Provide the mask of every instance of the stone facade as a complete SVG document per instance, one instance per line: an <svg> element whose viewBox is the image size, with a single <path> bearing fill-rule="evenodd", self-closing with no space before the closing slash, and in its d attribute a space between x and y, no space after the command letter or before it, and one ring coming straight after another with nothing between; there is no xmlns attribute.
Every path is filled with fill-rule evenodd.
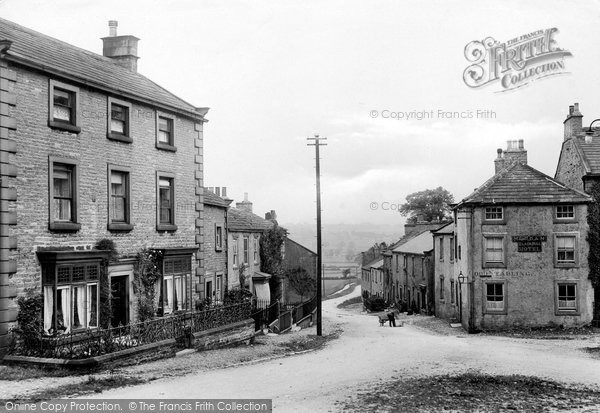
<svg viewBox="0 0 600 413"><path fill-rule="evenodd" d="M107 277L109 288L116 288L118 276L125 322L136 320L133 280L134 258L139 251L149 248L162 251L163 273L176 270L185 275L185 291L180 293L189 307L194 294L193 286L203 272L202 254L196 253L203 241L202 191L203 161L203 125L206 109L188 110L148 101L134 92L111 89L111 84L99 84L67 73L59 74L41 69L33 61L41 57L33 56L11 55L10 43L5 43L0 58L0 128L2 220L0 235L0 350L8 343L6 333L16 314L14 297L31 292L53 292L52 300L57 307L57 291L68 295L72 307L81 310L103 298L97 296L98 278ZM111 188L111 171L117 171L125 183L125 223L110 223L110 205L115 200ZM72 104L71 115L78 125L57 125L53 120L53 94L63 89L68 91ZM56 183L58 166L68 172L69 222L55 220L59 203ZM170 179L172 197L169 209L173 223L161 228L158 205L159 179L164 175ZM112 240L120 257L103 270L104 261L75 265L93 254L99 240ZM127 108L127 136L115 138L111 134L111 102ZM166 149L158 147L159 116L164 116L171 120L172 146ZM79 59L101 60L104 70L112 70L111 61L72 47ZM41 42L59 42L42 35L27 33ZM88 309L88 323L97 325L99 314L91 316ZM76 299L76 284L82 286L78 293L87 297ZM54 270L63 283L57 288ZM177 258L175 270L166 269ZM85 324L83 314L78 314L79 324ZM148 82L143 76L136 75L140 82ZM48 261L51 257L68 261ZM71 46L61 43L67 51ZM115 69L115 78L121 69ZM42 260L48 264L43 269Z"/></svg>
<svg viewBox="0 0 600 413"><path fill-rule="evenodd" d="M225 291L225 287L229 285L228 279L228 241L227 214L228 204L232 201L227 201L211 193L206 195L204 201L204 224L205 234L203 246L204 250L204 276L201 278L199 286L201 298L219 302L223 300Z"/></svg>
<svg viewBox="0 0 600 413"><path fill-rule="evenodd" d="M434 250L432 258L434 269L434 281L435 315L440 318L450 320L458 317L458 307L459 303L458 290L458 281L455 272L455 256L457 252L454 244L455 240L454 228L454 224L452 223L436 231L432 231Z"/></svg>
<svg viewBox="0 0 600 413"><path fill-rule="evenodd" d="M558 223L554 217L555 205L504 205L505 223L492 225L484 221L485 207L460 207L456 210L458 246L461 252L457 258L456 271L467 278L461 286L461 301L462 323L466 328L488 330L509 328L515 326L543 326L552 325L571 326L584 325L590 322L592 317L591 307L592 293L591 283L587 278L588 270L587 259L588 249L586 239L588 228L585 219L577 219L567 223ZM558 237L563 234L572 235L575 240L574 263L565 265L557 263ZM499 253L503 262L491 264L485 260L485 238L496 237L500 240ZM519 243L513 240L515 236L542 236L546 239L538 243L540 251L519 252ZM574 285L574 307L561 310L559 303L559 285ZM575 213L578 218L586 217L587 205L575 205Z"/></svg>

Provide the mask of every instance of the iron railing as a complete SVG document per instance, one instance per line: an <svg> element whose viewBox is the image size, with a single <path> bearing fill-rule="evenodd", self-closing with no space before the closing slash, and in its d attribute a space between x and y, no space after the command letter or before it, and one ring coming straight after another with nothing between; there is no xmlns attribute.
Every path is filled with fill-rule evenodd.
<svg viewBox="0 0 600 413"><path fill-rule="evenodd" d="M97 356L137 347L169 339L175 339L182 342L189 331L193 333L230 324L250 318L252 306L250 302L243 302L238 304L228 305L215 305L208 307L201 311L179 313L141 322L111 328L80 331L52 336L45 336L40 334L37 340L29 339L27 345L17 339L13 343L10 354L39 357L70 359L79 359Z"/></svg>

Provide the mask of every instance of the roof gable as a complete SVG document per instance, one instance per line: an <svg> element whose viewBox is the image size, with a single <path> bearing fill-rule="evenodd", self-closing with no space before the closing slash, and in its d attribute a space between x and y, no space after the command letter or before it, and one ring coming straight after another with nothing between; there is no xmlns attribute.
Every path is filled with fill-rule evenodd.
<svg viewBox="0 0 600 413"><path fill-rule="evenodd" d="M393 249L393 252L399 253L422 254L433 249L433 237L430 231L425 231Z"/></svg>
<svg viewBox="0 0 600 413"><path fill-rule="evenodd" d="M583 192L570 188L537 170L525 164L517 163L492 177L457 205L458 207L464 204L480 204L503 203L507 204L520 203L586 203L591 201L591 197Z"/></svg>
<svg viewBox="0 0 600 413"><path fill-rule="evenodd" d="M206 112L206 108L198 109L155 83L141 74L129 70L116 64L112 59L77 47L67 43L19 25L10 21L0 18L0 40L8 40L12 43L6 54L6 58L21 64L35 67L40 70L77 81L88 86L109 91L120 96L137 98L142 101L201 119Z"/></svg>
<svg viewBox="0 0 600 413"><path fill-rule="evenodd" d="M274 227L274 223L264 219L250 212L236 208L229 208L227 216L228 222L227 221L228 231L253 232L263 232Z"/></svg>
<svg viewBox="0 0 600 413"><path fill-rule="evenodd" d="M232 201L233 200L226 200L223 198L204 188L204 192L203 196L204 204L206 204L219 207L226 208L229 206Z"/></svg>
<svg viewBox="0 0 600 413"><path fill-rule="evenodd" d="M577 137L572 138L572 141L583 163L586 172L592 174L600 174L600 136L588 136L589 139Z"/></svg>

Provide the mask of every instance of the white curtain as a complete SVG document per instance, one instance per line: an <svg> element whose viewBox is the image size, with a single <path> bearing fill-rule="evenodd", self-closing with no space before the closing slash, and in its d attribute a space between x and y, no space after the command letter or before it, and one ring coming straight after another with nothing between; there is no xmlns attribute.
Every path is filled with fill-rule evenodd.
<svg viewBox="0 0 600 413"><path fill-rule="evenodd" d="M164 312L165 314L170 313L174 310L172 309L173 293L173 280L172 276L168 277L165 277L165 279L166 291L163 292L167 294L163 297L164 305Z"/></svg>
<svg viewBox="0 0 600 413"><path fill-rule="evenodd" d="M60 303L62 311L63 317L63 322L65 330L64 333L69 333L71 330L71 319L70 296L70 288L61 288L61 301Z"/></svg>
<svg viewBox="0 0 600 413"><path fill-rule="evenodd" d="M52 326L53 321L52 318L54 307L53 286L44 286L44 331L48 333Z"/></svg>
<svg viewBox="0 0 600 413"><path fill-rule="evenodd" d="M97 327L97 284L88 284L87 288L86 323L86 327ZM95 315L94 320L92 320L92 315Z"/></svg>
<svg viewBox="0 0 600 413"><path fill-rule="evenodd" d="M85 292L86 288L85 286L75 286L76 292L76 301L75 305L77 306L77 310L79 321L78 327L86 327L87 325Z"/></svg>
<svg viewBox="0 0 600 413"><path fill-rule="evenodd" d="M175 278L175 285L177 301L177 310L181 310L182 309L183 297L183 287L182 289L183 280L181 276Z"/></svg>

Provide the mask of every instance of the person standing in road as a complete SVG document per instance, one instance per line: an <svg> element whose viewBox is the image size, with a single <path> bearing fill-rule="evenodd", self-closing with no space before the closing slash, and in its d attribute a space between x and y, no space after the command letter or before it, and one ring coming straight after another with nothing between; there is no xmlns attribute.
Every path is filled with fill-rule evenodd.
<svg viewBox="0 0 600 413"><path fill-rule="evenodd" d="M388 316L389 324L390 327L396 327L395 319L395 315L394 311L390 311L387 315Z"/></svg>

